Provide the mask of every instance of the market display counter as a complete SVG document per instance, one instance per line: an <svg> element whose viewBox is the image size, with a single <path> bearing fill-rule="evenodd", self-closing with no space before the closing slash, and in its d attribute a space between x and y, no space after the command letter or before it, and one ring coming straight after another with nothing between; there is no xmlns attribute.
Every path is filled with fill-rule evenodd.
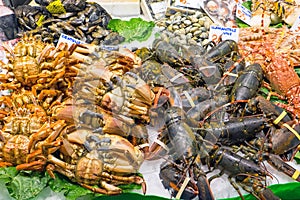
<svg viewBox="0 0 300 200"><path fill-rule="evenodd" d="M299 126L296 121L299 117L299 55L299 26L300 4L296 1L271 3L261 16L256 11L267 5L268 1L214 1L150 1L146 0L88 1L38 1L14 10L20 31L30 33L22 38L8 41L4 36L0 56L1 87L0 100L0 148L0 177L1 199L76 199L80 200L95 199L168 199L172 198L203 199L202 192L207 185L206 198L225 199L239 199L242 194L247 199L255 199L251 192L258 198L269 188L280 199L299 199L300 175L299 157L297 147L300 143ZM268 163L272 157L287 167L282 170L275 168ZM202 175L208 180L221 172L224 167L225 173L209 182L199 182ZM269 14L278 18L262 20ZM106 196L91 191L112 194ZM21 149L21 143L28 149ZM295 159L288 160L292 154ZM15 149L25 154L20 155Z"/></svg>

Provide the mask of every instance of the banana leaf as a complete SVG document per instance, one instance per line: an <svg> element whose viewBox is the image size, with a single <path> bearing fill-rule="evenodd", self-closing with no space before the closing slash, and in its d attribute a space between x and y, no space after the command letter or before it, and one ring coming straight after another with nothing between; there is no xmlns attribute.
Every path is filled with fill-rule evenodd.
<svg viewBox="0 0 300 200"><path fill-rule="evenodd" d="M298 200L300 197L300 183L296 182L291 182L293 183L278 184L272 185L268 187L273 191L274 194L283 200ZM151 200L165 200L170 198L166 198L150 195L144 195L133 193L127 193L122 195L114 196L106 196L96 197L92 200L122 200L126 199L135 200L142 200L146 199ZM245 195L244 196L245 200L256 200L256 199L253 195L249 194ZM220 200L239 200L241 199L238 195L238 197L219 199ZM84 199L79 199L82 200Z"/></svg>
<svg viewBox="0 0 300 200"><path fill-rule="evenodd" d="M277 184L269 186L269 187L273 192L273 193L281 199L284 200L298 200L300 197L300 183L298 182L290 182L292 183L278 184ZM245 195L244 196L245 200L256 200L256 199L253 195L249 194ZM242 198L238 197L233 197L235 198L219 199L222 200L239 200Z"/></svg>

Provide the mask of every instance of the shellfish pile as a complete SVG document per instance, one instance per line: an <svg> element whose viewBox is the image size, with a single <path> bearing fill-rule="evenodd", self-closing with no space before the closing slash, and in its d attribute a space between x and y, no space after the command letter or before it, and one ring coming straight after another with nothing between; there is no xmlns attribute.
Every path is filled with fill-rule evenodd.
<svg viewBox="0 0 300 200"><path fill-rule="evenodd" d="M208 43L208 39L210 26L214 24L210 18L203 12L199 11L194 11L196 12L188 14L190 13L177 12L173 13L166 17L159 20L156 24L158 27L162 27L166 29L168 32L173 32L174 36L180 38L184 37L192 43L197 43L203 45L207 43Z"/></svg>
<svg viewBox="0 0 300 200"><path fill-rule="evenodd" d="M74 2L65 0L66 1L62 1L63 6L59 6L64 10L52 10L56 7L54 3L59 1L38 1L39 6L23 5L18 7L14 10L20 26L20 28L23 32L30 31L34 35L40 35L43 41L57 43L59 38L62 33L69 35L86 43L90 43L98 45L103 44L118 44L124 41L124 38L118 34L107 29L107 25L111 17L109 13L97 3L93 2L77 1L75 5Z"/></svg>

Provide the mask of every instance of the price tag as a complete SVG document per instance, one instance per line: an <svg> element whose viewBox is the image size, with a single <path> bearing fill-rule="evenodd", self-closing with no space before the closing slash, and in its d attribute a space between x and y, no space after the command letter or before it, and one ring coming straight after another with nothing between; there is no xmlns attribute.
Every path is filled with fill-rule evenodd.
<svg viewBox="0 0 300 200"><path fill-rule="evenodd" d="M73 44L82 44L86 43L80 40L65 34L61 34L57 44L58 47L61 42L67 43L69 47Z"/></svg>
<svg viewBox="0 0 300 200"><path fill-rule="evenodd" d="M173 5L178 6L179 6L191 8L199 9L201 5L201 0L175 0L175 4Z"/></svg>
<svg viewBox="0 0 300 200"><path fill-rule="evenodd" d="M252 15L251 11L242 5L243 4L238 3L236 9L236 17L238 18L249 25L250 25L250 23Z"/></svg>
<svg viewBox="0 0 300 200"><path fill-rule="evenodd" d="M299 15L290 29L291 31L300 32L300 17Z"/></svg>
<svg viewBox="0 0 300 200"><path fill-rule="evenodd" d="M212 25L211 27L210 25L209 40L211 41L215 41L217 43L222 40L225 40L230 39L235 41L238 42L239 36L239 29L237 28L226 27L220 26L216 26Z"/></svg>

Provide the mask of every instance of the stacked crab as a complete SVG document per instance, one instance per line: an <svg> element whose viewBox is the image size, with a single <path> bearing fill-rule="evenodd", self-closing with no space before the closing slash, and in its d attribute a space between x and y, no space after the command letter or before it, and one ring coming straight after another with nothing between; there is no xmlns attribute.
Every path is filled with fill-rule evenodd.
<svg viewBox="0 0 300 200"><path fill-rule="evenodd" d="M137 173L144 159L144 154L147 150L148 136L146 126L150 121L149 112L154 96L150 88L137 74L129 71L133 68L139 68L141 64L141 59L127 49L106 50L94 45L75 45L69 46L62 42L56 47L52 44L45 44L38 36L24 35L15 47L3 46L7 53L8 64L1 63L1 68L8 71L0 76L1 90L10 90L9 94L0 98L1 103L0 118L1 128L0 137L1 141L0 160L0 167L15 166L20 170L46 170L53 177L55 171L68 177L73 181L95 192L107 194L118 194L123 191L117 185L132 183L142 185L145 193L145 184L143 178Z"/></svg>

